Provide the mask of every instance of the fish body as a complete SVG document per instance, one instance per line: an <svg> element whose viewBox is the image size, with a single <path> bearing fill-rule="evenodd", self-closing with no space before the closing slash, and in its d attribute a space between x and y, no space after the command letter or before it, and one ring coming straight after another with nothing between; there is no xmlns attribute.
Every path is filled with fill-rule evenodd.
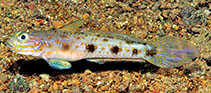
<svg viewBox="0 0 211 93"><path fill-rule="evenodd" d="M7 42L7 46L14 52L25 55L30 55L42 58L46 60L50 66L56 69L67 69L71 68L71 63L67 61L75 61L83 59L87 59L88 61L95 62L102 64L108 61L125 61L142 62L145 60L157 66L164 68L172 68L180 66L187 63L192 62L192 59L199 56L199 54L197 50L189 41L174 37L166 36L150 42L147 42L135 37L119 33L104 31L88 31L83 29L80 31L71 29L75 27L79 27L77 22L77 26L73 26L72 24L68 25L61 29L56 30L42 31L36 31L30 32L20 31L13 35Z"/></svg>
<svg viewBox="0 0 211 93"><path fill-rule="evenodd" d="M103 31L71 31L73 32L54 30L56 31L38 31L30 32L20 31L14 35L8 40L7 44L10 48L13 51L20 54L27 55L37 56L45 59L53 68L60 69L67 69L71 67L65 67L64 63L68 66L72 66L68 61L76 61L81 59L85 59L96 62L100 63L108 61L134 61L138 62L142 60L146 60L158 66L165 68L171 68L180 66L186 63L192 62L190 61L199 55L197 49L188 42L188 41L173 37L167 36L151 42L146 42L135 37L118 33L115 33Z"/></svg>

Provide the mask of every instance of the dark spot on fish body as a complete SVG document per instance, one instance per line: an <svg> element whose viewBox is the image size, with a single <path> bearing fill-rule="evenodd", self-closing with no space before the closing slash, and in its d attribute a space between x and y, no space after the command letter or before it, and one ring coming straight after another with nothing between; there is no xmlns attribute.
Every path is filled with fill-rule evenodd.
<svg viewBox="0 0 211 93"><path fill-rule="evenodd" d="M119 54L117 53L122 51L122 49L117 46L115 46L111 48L110 51L115 54Z"/></svg>
<svg viewBox="0 0 211 93"><path fill-rule="evenodd" d="M132 51L132 55L137 55L138 54L138 50L137 49L133 49Z"/></svg>
<svg viewBox="0 0 211 93"><path fill-rule="evenodd" d="M101 41L105 42L108 42L108 39L104 39Z"/></svg>
<svg viewBox="0 0 211 93"><path fill-rule="evenodd" d="M69 50L70 46L68 44L64 43L62 43L62 50L65 50L63 51Z"/></svg>
<svg viewBox="0 0 211 93"><path fill-rule="evenodd" d="M153 56L157 53L156 52L153 48L152 50L147 50L146 53L147 56Z"/></svg>
<svg viewBox="0 0 211 93"><path fill-rule="evenodd" d="M86 47L86 50L87 48L88 52L93 53L97 48L98 47L93 44L88 44Z"/></svg>
<svg viewBox="0 0 211 93"><path fill-rule="evenodd" d="M126 41L126 44L130 44L128 45L135 43L135 41Z"/></svg>
<svg viewBox="0 0 211 93"><path fill-rule="evenodd" d="M97 34L96 37L100 37L100 34Z"/></svg>

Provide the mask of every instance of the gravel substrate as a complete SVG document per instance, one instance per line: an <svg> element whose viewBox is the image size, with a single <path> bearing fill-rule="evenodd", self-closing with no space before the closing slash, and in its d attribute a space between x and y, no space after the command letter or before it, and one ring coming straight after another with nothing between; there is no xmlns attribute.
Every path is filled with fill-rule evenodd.
<svg viewBox="0 0 211 93"><path fill-rule="evenodd" d="M207 93L211 91L211 72L210 68L211 62L211 1L207 0L126 0L31 0L1 0L0 3L0 92L27 92L31 93L44 92L60 92L65 93L74 92L113 92L132 92L151 92L155 93L164 92L198 92ZM89 30L94 30L119 32L135 36L148 41L164 36L169 35L188 40L194 45L196 46L200 53L200 57L193 62L177 68L171 69L163 69L155 66L149 63L114 62L102 64L102 65L85 61L83 60L72 63L73 67L68 70L56 70L51 68L43 59L39 59L28 56L20 55L12 52L5 44L9 37L13 34L21 30L30 31L56 29L74 21L84 18L87 18L81 28L85 28Z"/></svg>

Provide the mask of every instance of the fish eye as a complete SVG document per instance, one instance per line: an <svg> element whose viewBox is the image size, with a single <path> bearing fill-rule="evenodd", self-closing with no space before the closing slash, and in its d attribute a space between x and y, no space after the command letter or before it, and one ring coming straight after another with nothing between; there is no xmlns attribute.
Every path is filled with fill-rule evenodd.
<svg viewBox="0 0 211 93"><path fill-rule="evenodd" d="M24 33L18 37L20 41L21 40L26 40L28 37L29 36L25 33Z"/></svg>
<svg viewBox="0 0 211 93"><path fill-rule="evenodd" d="M27 37L24 35L22 35L21 38L23 40Z"/></svg>

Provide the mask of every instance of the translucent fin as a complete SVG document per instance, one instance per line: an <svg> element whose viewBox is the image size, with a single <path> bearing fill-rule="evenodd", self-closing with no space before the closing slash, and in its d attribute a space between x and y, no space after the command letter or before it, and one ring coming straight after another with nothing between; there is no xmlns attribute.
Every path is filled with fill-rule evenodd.
<svg viewBox="0 0 211 93"><path fill-rule="evenodd" d="M102 61L98 60L100 59L87 59L87 61L94 62L100 64L104 64L106 62Z"/></svg>
<svg viewBox="0 0 211 93"><path fill-rule="evenodd" d="M45 59L52 68L63 70L64 69L70 69L72 67L71 63L70 63L67 61L62 60L54 58L49 58Z"/></svg>
<svg viewBox="0 0 211 93"><path fill-rule="evenodd" d="M78 27L82 26L85 21L85 19L81 19L76 21L75 21L65 25L58 29L58 30L65 31L77 31L81 29Z"/></svg>
<svg viewBox="0 0 211 93"><path fill-rule="evenodd" d="M193 61L191 60L199 56L199 53L197 49L188 41L178 38L169 36L165 36L152 42L152 45L154 45L156 49L156 54L151 56L147 58L147 62L148 61L157 66L164 68L171 68L178 67L187 63L189 63Z"/></svg>
<svg viewBox="0 0 211 93"><path fill-rule="evenodd" d="M87 59L87 61L93 62L101 64L104 64L106 62L110 62L114 61L118 62L119 61L126 61L139 62L145 62L145 60L141 59L123 59L125 58L120 59L106 58L104 59Z"/></svg>

